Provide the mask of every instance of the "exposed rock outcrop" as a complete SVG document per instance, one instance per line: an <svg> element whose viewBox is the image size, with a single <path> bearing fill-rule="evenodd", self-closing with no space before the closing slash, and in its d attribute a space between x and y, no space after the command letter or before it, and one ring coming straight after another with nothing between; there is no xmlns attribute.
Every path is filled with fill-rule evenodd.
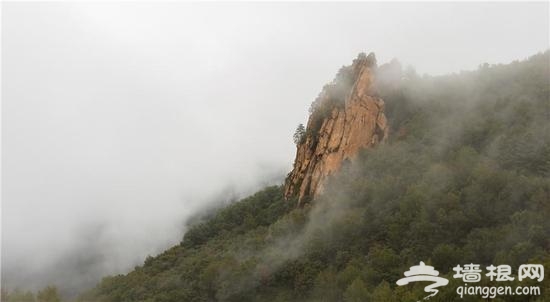
<svg viewBox="0 0 550 302"><path fill-rule="evenodd" d="M342 68L333 82L325 87L319 97L312 105L311 111L306 130L297 141L297 153L293 169L287 177L285 184L285 197L297 196L301 202L322 192L326 178L339 169L344 161L348 159L353 159L360 149L372 147L387 139L389 129L384 112L384 103L382 99L374 95L372 87L376 65L374 54L371 53L368 57L361 53L351 66Z"/></svg>

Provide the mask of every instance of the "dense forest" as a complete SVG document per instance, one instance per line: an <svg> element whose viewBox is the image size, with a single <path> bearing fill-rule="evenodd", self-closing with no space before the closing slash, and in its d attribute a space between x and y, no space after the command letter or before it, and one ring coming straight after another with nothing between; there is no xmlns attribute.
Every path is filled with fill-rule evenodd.
<svg viewBox="0 0 550 302"><path fill-rule="evenodd" d="M397 287L396 283L411 266L423 261L433 266L451 282L429 301L459 301L455 290L463 281L453 278L453 267L459 264L476 263L482 266L507 264L516 270L519 265L530 263L544 264L547 269L544 282L516 280L498 284L482 279L482 285L534 285L541 287L542 296L500 296L492 301L550 301L550 117L550 51L525 60L503 65L481 65L477 70L442 76L419 76L411 69L402 70L397 62L380 66L377 93L384 99L391 130L389 141L373 149L364 150L330 179L323 194L302 207L296 207L296 200L283 200L282 187L270 187L220 210L192 226L179 244L155 257L148 257L143 264L128 274L105 277L96 287L81 295L78 301L404 301L417 301L426 296L423 284ZM481 301L481 296L464 296L460 301Z"/></svg>

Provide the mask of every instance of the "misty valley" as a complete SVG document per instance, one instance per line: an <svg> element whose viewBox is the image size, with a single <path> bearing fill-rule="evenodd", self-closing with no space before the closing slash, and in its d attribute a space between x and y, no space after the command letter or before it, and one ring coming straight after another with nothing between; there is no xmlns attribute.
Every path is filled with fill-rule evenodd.
<svg viewBox="0 0 550 302"><path fill-rule="evenodd" d="M534 3L411 3L265 3L193 3L9 4L1 26L8 32L3 48L3 149L2 260L1 302L264 302L446 302L451 301L550 302L550 56L547 23L548 2Z"/></svg>
<svg viewBox="0 0 550 302"><path fill-rule="evenodd" d="M458 281L452 278L452 268L457 264L473 262L517 265L533 262L550 265L549 241L550 189L550 148L549 51L506 65L480 66L479 70L446 76L428 77L404 72L397 61L377 66L375 55L360 55L352 64L341 69L333 82L325 87L314 104L302 139L296 141L298 151L292 174L288 175L286 184L269 187L196 220L179 244L154 257L148 257L143 264L127 274L106 277L95 287L80 294L77 301L416 301L422 294L423 286L397 287L395 283L410 264L422 259L435 267L456 286ZM27 301L32 294L21 291L3 292L5 301ZM37 293L37 301L56 301L57 292L51 287ZM451 301L456 297L454 290L443 288L431 301ZM497 301L546 301L546 296L521 297L507 296ZM387 127L388 135L372 139L379 132L376 127ZM528 282L542 287L543 292L550 290L548 282L538 283ZM463 301L476 301L477 296L464 296ZM317 183L317 191L306 191L313 187L308 183ZM286 194L291 186L295 192L310 192ZM509 284L519 284L517 278Z"/></svg>

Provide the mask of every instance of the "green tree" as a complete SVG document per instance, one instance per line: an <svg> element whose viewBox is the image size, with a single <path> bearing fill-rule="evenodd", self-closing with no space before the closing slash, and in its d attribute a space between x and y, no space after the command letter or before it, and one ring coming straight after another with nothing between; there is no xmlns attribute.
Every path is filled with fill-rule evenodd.
<svg viewBox="0 0 550 302"><path fill-rule="evenodd" d="M451 271L452 267L456 265L461 260L462 251L457 247L451 244L441 244L436 246L432 254L432 258L433 264L436 267L441 271L446 272Z"/></svg>
<svg viewBox="0 0 550 302"><path fill-rule="evenodd" d="M35 302L35 298L32 292L28 291L25 292L20 290L16 288L15 290L8 294L8 302Z"/></svg>
<svg viewBox="0 0 550 302"><path fill-rule="evenodd" d="M388 282L384 281L377 286L373 292L371 297L373 302L374 301L378 301L391 302L397 301L396 300Z"/></svg>
<svg viewBox="0 0 550 302"><path fill-rule="evenodd" d="M305 138L306 131L304 125L300 123L297 127L295 132L293 136L294 143L297 145L298 145L304 142Z"/></svg>
<svg viewBox="0 0 550 302"><path fill-rule="evenodd" d="M360 278L356 278L348 287L344 292L343 297L345 302L362 302L371 301L370 297L369 292L363 281ZM385 301L383 300L374 300L377 301Z"/></svg>
<svg viewBox="0 0 550 302"><path fill-rule="evenodd" d="M313 292L313 298L317 301L323 302L334 301L339 301L340 299L341 291L338 286L336 271L332 268L330 268L325 270L318 274L315 281Z"/></svg>
<svg viewBox="0 0 550 302"><path fill-rule="evenodd" d="M54 286L48 286L38 292L36 297L37 302L59 302L62 300L59 296L57 288Z"/></svg>

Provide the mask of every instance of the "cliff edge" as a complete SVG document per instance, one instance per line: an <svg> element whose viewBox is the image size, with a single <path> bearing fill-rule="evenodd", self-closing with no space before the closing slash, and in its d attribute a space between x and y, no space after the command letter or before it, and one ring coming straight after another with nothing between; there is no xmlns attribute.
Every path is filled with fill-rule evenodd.
<svg viewBox="0 0 550 302"><path fill-rule="evenodd" d="M327 177L339 169L345 160L351 160L361 149L374 147L387 139L389 130L384 112L384 101L373 93L374 73L376 66L376 56L372 53L367 56L361 53L352 65L344 67L339 71L334 81L324 87L322 92L312 105L306 129L299 129L295 135L297 151L293 169L286 178L284 191L285 197L298 196L300 203L319 194L323 191L324 183Z"/></svg>

